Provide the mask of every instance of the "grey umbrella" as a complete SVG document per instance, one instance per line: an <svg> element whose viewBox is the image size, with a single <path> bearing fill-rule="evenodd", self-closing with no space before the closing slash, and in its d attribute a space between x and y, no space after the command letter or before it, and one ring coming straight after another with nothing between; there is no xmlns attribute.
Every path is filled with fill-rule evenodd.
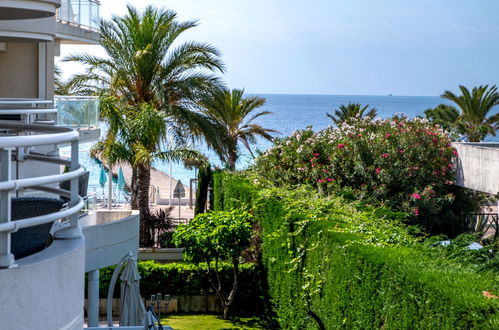
<svg viewBox="0 0 499 330"><path fill-rule="evenodd" d="M143 325L143 322L145 314L145 309L144 304L140 295L140 275L137 269L137 264L135 258L129 257L126 265L124 268L120 277L121 281L121 305L120 326L138 326Z"/></svg>

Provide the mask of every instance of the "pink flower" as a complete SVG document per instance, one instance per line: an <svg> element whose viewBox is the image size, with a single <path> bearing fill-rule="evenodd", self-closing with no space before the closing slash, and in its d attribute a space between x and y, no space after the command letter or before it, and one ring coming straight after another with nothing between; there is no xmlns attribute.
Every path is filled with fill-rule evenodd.
<svg viewBox="0 0 499 330"><path fill-rule="evenodd" d="M421 199L421 197L418 193L414 193L410 196L413 198L417 200Z"/></svg>
<svg viewBox="0 0 499 330"><path fill-rule="evenodd" d="M338 144L338 148L341 149L343 149L345 146L345 144L340 144L342 143Z"/></svg>
<svg viewBox="0 0 499 330"><path fill-rule="evenodd" d="M319 179L318 181L319 183L323 183L326 181L323 179Z"/></svg>
<svg viewBox="0 0 499 330"><path fill-rule="evenodd" d="M389 154L387 153L383 153L385 154L382 154L383 159L384 158L388 158Z"/></svg>
<svg viewBox="0 0 499 330"><path fill-rule="evenodd" d="M414 210L414 213L417 217L419 214L419 208L416 207Z"/></svg>
<svg viewBox="0 0 499 330"><path fill-rule="evenodd" d="M331 178L327 178L328 183L329 182L332 182L334 180Z"/></svg>
<svg viewBox="0 0 499 330"><path fill-rule="evenodd" d="M376 168L375 170L376 174L379 174L380 173L382 169L380 168Z"/></svg>
<svg viewBox="0 0 499 330"><path fill-rule="evenodd" d="M327 173L329 171L327 169L323 169L323 173Z"/></svg>
<svg viewBox="0 0 499 330"><path fill-rule="evenodd" d="M446 166L450 169L454 168L453 167L453 164L451 163Z"/></svg>
<svg viewBox="0 0 499 330"><path fill-rule="evenodd" d="M313 156L317 157L321 155L319 153L315 153L314 152Z"/></svg>
<svg viewBox="0 0 499 330"><path fill-rule="evenodd" d="M301 167L300 167L296 169L298 169L298 171L304 171L305 169Z"/></svg>
<svg viewBox="0 0 499 330"><path fill-rule="evenodd" d="M385 139L386 137L387 139L391 137L391 135L392 134L388 133L385 135Z"/></svg>
<svg viewBox="0 0 499 330"><path fill-rule="evenodd" d="M458 153L454 148L453 153L455 157L458 157Z"/></svg>
<svg viewBox="0 0 499 330"><path fill-rule="evenodd" d="M400 148L399 153L404 153L404 151L405 150L401 149Z"/></svg>

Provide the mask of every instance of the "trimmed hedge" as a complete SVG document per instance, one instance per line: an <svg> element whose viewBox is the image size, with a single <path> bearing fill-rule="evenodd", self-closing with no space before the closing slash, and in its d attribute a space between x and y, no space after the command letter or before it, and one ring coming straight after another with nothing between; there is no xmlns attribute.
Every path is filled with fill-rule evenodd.
<svg viewBox="0 0 499 330"><path fill-rule="evenodd" d="M270 297L280 325L284 329L317 329L317 323L306 313L311 310L320 317L327 329L493 329L499 329L499 299L484 298L483 290L498 295L499 291L498 275L490 272L476 272L472 268L446 258L433 258L427 249L408 233L408 228L397 223L397 213L356 205L334 197L319 197L313 191L301 190L267 189L252 197L252 208L263 229L263 261L266 268ZM223 180L230 181L230 175ZM247 191L245 185L239 185Z"/></svg>
<svg viewBox="0 0 499 330"><path fill-rule="evenodd" d="M170 263L164 264L151 261L142 261L138 263L138 269L142 277L140 283L142 296L147 299L153 294L159 293L168 294L176 296L201 295L215 295L214 291L211 287L208 277L206 264L180 263ZM237 294L233 307L236 314L252 314L259 313L261 305L260 301L261 293L259 282L259 274L256 266L252 264L240 264L240 270L239 281L240 285ZM100 298L107 298L110 280L115 267L113 266L100 270ZM232 270L231 265L223 262L221 276L225 286L230 288L232 281ZM119 298L120 284L118 280L114 293L115 298Z"/></svg>
<svg viewBox="0 0 499 330"><path fill-rule="evenodd" d="M230 210L237 208L242 208L251 205L252 200L256 193L255 189L248 181L245 177L240 174L233 172L229 175L222 171L218 171L213 174L213 188L214 198L213 203L215 211Z"/></svg>

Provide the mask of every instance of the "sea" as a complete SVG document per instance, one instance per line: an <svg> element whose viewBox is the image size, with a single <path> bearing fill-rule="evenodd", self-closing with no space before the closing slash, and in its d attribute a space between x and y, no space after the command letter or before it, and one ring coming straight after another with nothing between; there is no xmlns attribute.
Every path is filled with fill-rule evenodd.
<svg viewBox="0 0 499 330"><path fill-rule="evenodd" d="M338 95L296 95L274 94L247 94L251 96L259 96L266 99L266 104L256 111L269 111L273 114L259 117L254 121L266 128L271 128L278 131L277 137L286 137L296 130L304 129L310 126L315 130L321 130L331 125L332 121L325 113L333 113L341 104L358 103L376 108L378 117L385 118L398 114L403 114L409 117L423 116L425 109L433 108L442 103L451 104L446 100L436 96L396 96ZM82 143L80 147L80 163L91 172L89 183L89 191L102 192L106 190L99 185L99 177L101 166L98 162L90 157L90 149L93 143ZM194 170L187 169L180 163L166 163L156 162L154 166L186 184L195 176ZM243 169L252 163L253 159L247 151L241 148L241 155L237 165L237 169ZM196 148L209 157L210 162L216 166L221 166L220 162L216 155L200 143ZM253 146L253 150L264 151L271 146L271 142L264 140L258 140L257 144ZM488 137L487 141L499 141L499 137ZM66 148L60 151L64 155L69 154L69 150Z"/></svg>

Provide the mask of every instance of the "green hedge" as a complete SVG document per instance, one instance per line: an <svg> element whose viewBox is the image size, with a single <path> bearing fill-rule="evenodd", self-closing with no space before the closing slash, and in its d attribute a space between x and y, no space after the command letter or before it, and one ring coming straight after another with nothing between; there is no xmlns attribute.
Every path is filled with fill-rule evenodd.
<svg viewBox="0 0 499 330"><path fill-rule="evenodd" d="M213 174L214 208L215 211L229 210L250 205L253 197L256 193L255 189L243 175L234 172L229 174L222 171L218 171Z"/></svg>
<svg viewBox="0 0 499 330"><path fill-rule="evenodd" d="M144 298L148 298L153 294L160 293L178 296L183 295L215 295L214 291L211 287L208 277L206 264L197 265L192 263L171 263L163 264L152 261L138 262L138 269L142 277L140 282L141 294ZM252 264L241 264L240 269L239 288L233 310L238 314L254 314L260 312L261 289L259 283L259 275L256 266ZM100 270L100 294L101 298L107 298L108 289L111 277L115 268L114 266ZM223 269L221 275L226 287L231 287L232 279L232 270L230 264L222 264ZM118 281L114 293L115 298L119 298L120 286Z"/></svg>
<svg viewBox="0 0 499 330"><path fill-rule="evenodd" d="M395 212L363 206L334 197L318 197L314 192L303 189L288 191L281 189L269 189L252 196L252 209L263 228L263 261L266 268L269 291L278 322L283 329L318 329L317 324L306 314L310 310L317 314L329 329L499 329L499 299L483 298L483 290L499 295L499 278L496 273L478 272L460 263L442 258L435 258L409 232L410 228L399 224L404 216ZM227 185L231 187L242 187L245 195L248 191L247 184ZM223 180L226 186L232 177L227 176ZM233 182L237 182L242 179L238 177Z"/></svg>

